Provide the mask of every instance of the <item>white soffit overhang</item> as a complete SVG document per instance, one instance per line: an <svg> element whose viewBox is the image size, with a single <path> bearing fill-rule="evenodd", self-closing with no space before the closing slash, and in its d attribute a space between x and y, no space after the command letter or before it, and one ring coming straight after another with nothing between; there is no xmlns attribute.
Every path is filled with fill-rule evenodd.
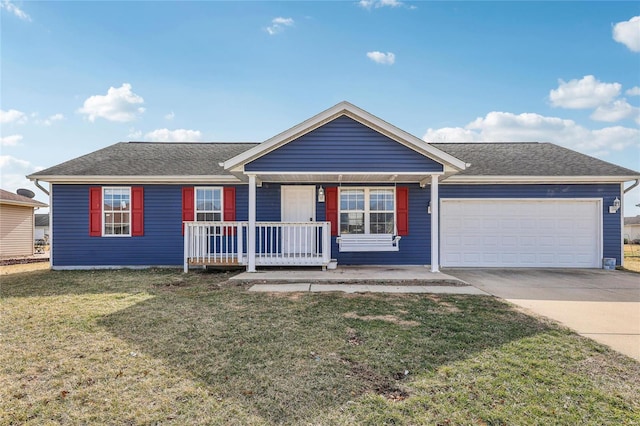
<svg viewBox="0 0 640 426"><path fill-rule="evenodd" d="M240 173L244 171L244 165L302 136L343 115L348 117L368 127L425 156L441 163L446 167L452 168L457 171L466 169L466 162L436 148L424 141L355 106L349 102L343 101L328 109L277 135L250 149L222 163L223 167L233 173Z"/></svg>

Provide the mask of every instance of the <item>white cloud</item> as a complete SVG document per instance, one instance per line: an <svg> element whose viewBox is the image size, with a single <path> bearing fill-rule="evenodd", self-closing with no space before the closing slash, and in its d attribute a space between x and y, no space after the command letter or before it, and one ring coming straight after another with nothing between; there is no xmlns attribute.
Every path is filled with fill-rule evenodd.
<svg viewBox="0 0 640 426"><path fill-rule="evenodd" d="M629 118L634 118L640 125L640 108L632 106L624 99L620 99L608 104L600 106L591 114L590 118L597 121L614 122Z"/></svg>
<svg viewBox="0 0 640 426"><path fill-rule="evenodd" d="M171 112L165 115L164 118L169 121L174 119L175 115L173 111L171 111Z"/></svg>
<svg viewBox="0 0 640 426"><path fill-rule="evenodd" d="M202 136L201 132L196 130L179 129L171 130L164 128L162 129L157 129L151 132L145 134L145 140L156 142L197 142L201 140Z"/></svg>
<svg viewBox="0 0 640 426"><path fill-rule="evenodd" d="M23 124L27 122L28 118L26 114L20 111L13 109L6 111L0 109L0 123L4 124L8 123L12 123Z"/></svg>
<svg viewBox="0 0 640 426"><path fill-rule="evenodd" d="M640 86L636 86L632 88L627 90L625 93L627 96L640 96Z"/></svg>
<svg viewBox="0 0 640 426"><path fill-rule="evenodd" d="M129 134L126 136L130 139L128 140L141 140L143 134L142 131L133 129L132 127L129 131Z"/></svg>
<svg viewBox="0 0 640 426"><path fill-rule="evenodd" d="M15 134L13 135L6 136L4 137L0 137L0 146L16 146L23 138L23 136L19 134Z"/></svg>
<svg viewBox="0 0 640 426"><path fill-rule="evenodd" d="M145 111L144 107L139 107L140 104L144 103L144 99L131 91L131 84L125 83L119 88L110 87L106 95L94 95L85 100L82 108L78 109L78 112L86 115L91 122L94 122L96 118L100 117L110 121L122 122L126 122L135 120L137 116Z"/></svg>
<svg viewBox="0 0 640 426"><path fill-rule="evenodd" d="M29 22L32 21L30 16L9 0L2 0L0 3L0 9L4 9L11 13L22 20Z"/></svg>
<svg viewBox="0 0 640 426"><path fill-rule="evenodd" d="M294 25L294 20L291 18L277 17L272 20L272 25L268 26L265 30L266 30L268 34L273 35L283 32L286 28L286 27L290 27Z"/></svg>
<svg viewBox="0 0 640 426"><path fill-rule="evenodd" d="M26 160L19 159L15 157L7 155L0 155L0 181L3 189L14 193L19 188L28 188L33 190L36 194L36 199L40 198L40 201L48 202L48 201L42 192L34 186L32 182L26 179L26 175L43 169L42 167L38 167Z"/></svg>
<svg viewBox="0 0 640 426"><path fill-rule="evenodd" d="M558 88L550 91L549 97L553 106L574 109L579 109L594 108L609 103L620 94L622 85L618 83L604 83L599 81L592 75L587 75L580 80L574 79L567 82L560 80Z"/></svg>
<svg viewBox="0 0 640 426"><path fill-rule="evenodd" d="M52 115L38 123L46 126L50 126L57 121L60 121L65 119L64 115L60 113L59 113Z"/></svg>
<svg viewBox="0 0 640 426"><path fill-rule="evenodd" d="M635 16L628 20L617 23L613 28L613 39L618 42L625 45L629 49L634 52L640 52L640 16Z"/></svg>
<svg viewBox="0 0 640 426"><path fill-rule="evenodd" d="M402 6L405 4L401 1L395 0L360 0L358 3L359 6L366 9L376 8L389 7L393 8ZM410 9L414 9L413 5Z"/></svg>
<svg viewBox="0 0 640 426"><path fill-rule="evenodd" d="M515 114L506 112L494 112L489 113L484 117L480 117L463 127L451 127L436 129L429 128L423 137L426 142L550 142L583 152L593 153L606 150L621 150L630 146L640 146L640 129L616 126L595 130L591 130L577 124L572 120L544 116L534 113Z"/></svg>
<svg viewBox="0 0 640 426"><path fill-rule="evenodd" d="M391 52L387 52L386 54L382 52L376 51L368 52L367 51L366 56L373 61L380 64L392 65L395 61L395 54Z"/></svg>

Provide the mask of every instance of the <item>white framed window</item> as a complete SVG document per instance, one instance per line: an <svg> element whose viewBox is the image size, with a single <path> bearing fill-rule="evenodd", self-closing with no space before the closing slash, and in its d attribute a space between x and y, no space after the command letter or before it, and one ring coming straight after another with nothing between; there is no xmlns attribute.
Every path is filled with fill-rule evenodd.
<svg viewBox="0 0 640 426"><path fill-rule="evenodd" d="M102 214L103 218L103 236L131 236L131 187L103 187L103 210Z"/></svg>
<svg viewBox="0 0 640 426"><path fill-rule="evenodd" d="M195 187L195 221L203 221L220 222L223 218L223 189L220 187Z"/></svg>
<svg viewBox="0 0 640 426"><path fill-rule="evenodd" d="M339 192L339 224L340 234L395 234L395 192L394 188L365 188L341 188Z"/></svg>

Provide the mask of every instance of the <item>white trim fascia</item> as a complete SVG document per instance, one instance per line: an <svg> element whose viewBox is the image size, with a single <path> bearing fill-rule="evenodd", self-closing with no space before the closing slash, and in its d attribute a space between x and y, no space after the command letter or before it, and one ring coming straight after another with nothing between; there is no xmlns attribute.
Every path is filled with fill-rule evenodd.
<svg viewBox="0 0 640 426"><path fill-rule="evenodd" d="M557 183L561 184L566 183L617 183L626 182L639 178L635 176L511 176L507 175L503 176L468 176L454 175L445 179L441 184L451 184L458 183L471 184L520 183Z"/></svg>
<svg viewBox="0 0 640 426"><path fill-rule="evenodd" d="M206 184L217 183L222 184L226 183L231 184L243 183L236 176L222 175L177 175L155 176L130 175L124 176L101 175L81 176L58 175L42 176L34 176L30 175L26 177L31 180L40 180L55 184L151 184L205 183Z"/></svg>
<svg viewBox="0 0 640 426"><path fill-rule="evenodd" d="M563 202L576 201L580 201L589 202L598 201L602 203L603 199L599 197L550 197L546 198L540 197L529 198L519 197L492 197L488 198L480 197L446 197L440 196L440 201L554 201L552 202L559 201Z"/></svg>
<svg viewBox="0 0 640 426"><path fill-rule="evenodd" d="M0 204L3 205L11 205L25 207L30 207L35 209L40 208L45 208L49 205L35 201L40 204L36 204L32 202L25 202L14 200L0 200Z"/></svg>
<svg viewBox="0 0 640 426"><path fill-rule="evenodd" d="M258 176L263 175L299 175L303 174L310 175L337 176L342 175L379 175L383 176L406 175L424 176L437 175L443 175L445 172L400 172L396 171L392 172L378 172L374 171L354 172L343 171L335 172L325 172L293 171L281 172L275 171L261 172L253 171L250 173Z"/></svg>
<svg viewBox="0 0 640 426"><path fill-rule="evenodd" d="M437 161L449 164L459 170L466 169L466 163L451 155L430 145L426 142L357 107L349 102L343 101L324 111L240 154L224 162L223 166L226 170L243 165L272 151L289 142L343 115L348 117L387 136L411 149Z"/></svg>

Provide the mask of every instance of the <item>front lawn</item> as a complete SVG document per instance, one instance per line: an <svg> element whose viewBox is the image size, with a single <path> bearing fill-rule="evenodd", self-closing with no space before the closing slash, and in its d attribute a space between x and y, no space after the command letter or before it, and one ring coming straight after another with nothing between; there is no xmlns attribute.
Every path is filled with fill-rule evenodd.
<svg viewBox="0 0 640 426"><path fill-rule="evenodd" d="M532 318L493 298L477 296L302 294L273 295L248 293L245 287L226 283L227 274L154 271L49 272L43 271L1 277L0 424L281 424L616 424L640 424L640 364L556 325Z"/></svg>

